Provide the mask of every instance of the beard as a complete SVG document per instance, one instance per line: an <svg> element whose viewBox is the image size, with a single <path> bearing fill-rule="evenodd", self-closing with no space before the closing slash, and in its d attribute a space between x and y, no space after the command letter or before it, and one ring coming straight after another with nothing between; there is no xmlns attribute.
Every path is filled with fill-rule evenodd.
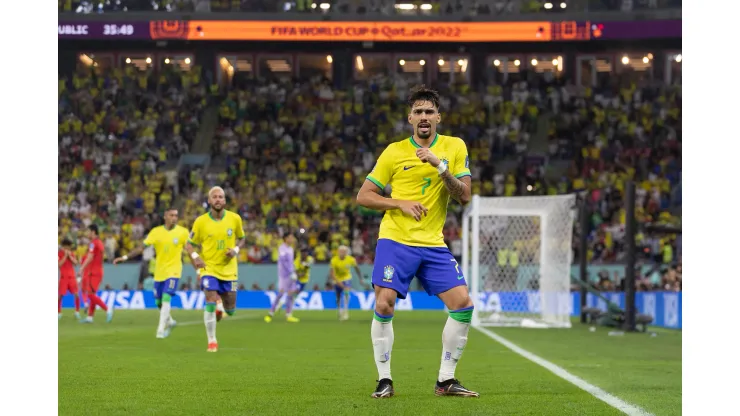
<svg viewBox="0 0 740 416"><path fill-rule="evenodd" d="M416 132L417 136L421 139L426 139L430 138L433 133L433 129L430 124L430 126L426 132L422 132L418 126L417 125Z"/></svg>

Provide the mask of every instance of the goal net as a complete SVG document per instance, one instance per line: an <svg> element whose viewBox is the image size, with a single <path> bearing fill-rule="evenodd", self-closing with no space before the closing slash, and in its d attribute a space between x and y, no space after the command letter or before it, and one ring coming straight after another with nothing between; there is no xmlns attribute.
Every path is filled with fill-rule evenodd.
<svg viewBox="0 0 740 416"><path fill-rule="evenodd" d="M516 197L481 197L475 194L463 217L463 248L462 259L464 275L469 277L470 287L475 306L472 324L482 326L570 327L571 298L570 293L570 276L572 257L572 237L575 214L575 194L555 196Z"/></svg>

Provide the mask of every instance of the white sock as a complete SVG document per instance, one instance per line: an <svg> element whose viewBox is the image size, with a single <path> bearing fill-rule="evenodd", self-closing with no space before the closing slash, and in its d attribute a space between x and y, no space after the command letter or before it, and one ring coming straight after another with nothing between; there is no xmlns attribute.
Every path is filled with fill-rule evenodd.
<svg viewBox="0 0 740 416"><path fill-rule="evenodd" d="M160 333L164 331L167 324L168 324L170 317L170 309L171 305L170 302L163 302L161 306L159 322L157 332Z"/></svg>
<svg viewBox="0 0 740 416"><path fill-rule="evenodd" d="M392 321L385 322L381 322L373 318L371 328L371 337L373 345L374 358L378 371L378 380L385 379L391 379L391 371L390 367L391 361L391 355L394 339L394 335Z"/></svg>
<svg viewBox="0 0 740 416"><path fill-rule="evenodd" d="M443 348L440 369L438 377L439 382L445 381L454 378L456 366L462 354L467 342L470 324L457 321L449 316L442 334L442 342Z"/></svg>
<svg viewBox="0 0 740 416"><path fill-rule="evenodd" d="M204 311L204 321L209 344L210 343L217 342L216 337L216 315L215 311L213 312Z"/></svg>
<svg viewBox="0 0 740 416"><path fill-rule="evenodd" d="M225 310L222 302L217 302L216 307L217 308L216 310L221 312L224 313L225 313Z"/></svg>

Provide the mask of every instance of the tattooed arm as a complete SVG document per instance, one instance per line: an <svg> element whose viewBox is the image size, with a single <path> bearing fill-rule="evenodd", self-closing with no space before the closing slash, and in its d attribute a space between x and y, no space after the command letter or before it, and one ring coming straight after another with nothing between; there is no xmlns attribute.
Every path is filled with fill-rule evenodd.
<svg viewBox="0 0 740 416"><path fill-rule="evenodd" d="M455 178L448 169L440 177L442 180L451 197L463 205L468 204L471 200L471 176L464 176L461 178Z"/></svg>
<svg viewBox="0 0 740 416"><path fill-rule="evenodd" d="M471 200L471 178L467 168L465 175L458 179L452 174L448 167L440 176L446 188L451 196L456 200L463 205L468 204ZM431 152L429 148L421 148L416 150L416 154L422 162L427 163L436 168L441 164L440 159Z"/></svg>

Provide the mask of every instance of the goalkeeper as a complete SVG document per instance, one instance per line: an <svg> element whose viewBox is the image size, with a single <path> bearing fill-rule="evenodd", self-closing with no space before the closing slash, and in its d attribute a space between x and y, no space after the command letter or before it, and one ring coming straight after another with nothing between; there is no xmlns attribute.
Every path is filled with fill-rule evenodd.
<svg viewBox="0 0 740 416"><path fill-rule="evenodd" d="M264 317L265 322L271 322L277 308L283 295L287 293L286 306L286 320L289 322L299 322L298 318L292 316L292 312L294 297L298 285L297 282L298 277L296 273L294 247L297 238L291 233L285 233L283 237L283 242L278 249L278 293L274 301L268 314Z"/></svg>
<svg viewBox="0 0 740 416"><path fill-rule="evenodd" d="M297 276L297 286L291 293L281 296L274 313L278 313L284 305L287 297L292 295L294 300L304 291L310 279L310 268L315 262L314 258L309 253L307 247L303 247L296 257L294 263Z"/></svg>

